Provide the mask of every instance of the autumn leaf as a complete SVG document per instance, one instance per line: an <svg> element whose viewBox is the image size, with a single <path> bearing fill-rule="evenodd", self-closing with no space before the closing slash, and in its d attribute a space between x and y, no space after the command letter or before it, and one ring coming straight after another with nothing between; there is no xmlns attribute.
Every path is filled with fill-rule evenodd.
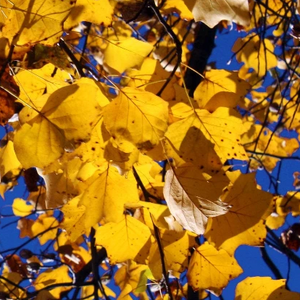
<svg viewBox="0 0 300 300"><path fill-rule="evenodd" d="M96 231L96 244L104 247L107 251L110 262L113 265L117 263L124 262L129 259L131 259L138 263L144 263L149 253L150 242L150 238L151 234L149 228L141 222L130 216L126 215L124 219L117 223L108 223L104 225L99 227Z"/></svg>
<svg viewBox="0 0 300 300"><path fill-rule="evenodd" d="M210 243L214 243L216 247L226 250L229 254L233 254L236 248L240 245L246 244L247 245L258 246L262 245L266 236L266 229L264 223L265 218L271 213L271 204L272 196L270 193L260 190L256 186L255 177L255 173L251 173L249 174L240 174L234 182L232 186L227 189L221 197L222 200L232 206L231 207L227 214L209 220L208 226L206 231L205 236Z"/></svg>
<svg viewBox="0 0 300 300"><path fill-rule="evenodd" d="M12 205L13 212L15 216L19 216L23 217L28 215L31 214L32 211L34 207L32 204L26 204L26 200L24 200L20 198L15 198Z"/></svg>
<svg viewBox="0 0 300 300"><path fill-rule="evenodd" d="M184 0L184 2L189 9L193 14L196 21L202 21L211 28L218 24L221 20L226 20L235 22L245 26L249 23L250 19L250 15L249 10L248 1L240 0L233 0L229 1L219 0L210 1L206 0L205 1L199 0Z"/></svg>
<svg viewBox="0 0 300 300"><path fill-rule="evenodd" d="M290 291L286 289L286 280L284 279L274 280L269 277L248 277L242 281L237 285L235 293L235 297L241 300L254 300L258 299L263 300L278 300L282 299L287 300L296 300L300 299L300 294L295 292Z"/></svg>
<svg viewBox="0 0 300 300"><path fill-rule="evenodd" d="M39 236L39 241L41 245L45 244L48 240L51 240L55 238L57 233L58 222L56 218L50 215L50 216L46 213L39 216L32 225L31 230L34 236Z"/></svg>
<svg viewBox="0 0 300 300"><path fill-rule="evenodd" d="M108 69L111 74L118 74L123 72L130 68L138 68L142 65L143 61L148 54L152 51L152 45L148 43L140 41L132 37L116 42L110 41L107 47L104 52L104 67ZM118 57L118 60L115 59Z"/></svg>
<svg viewBox="0 0 300 300"><path fill-rule="evenodd" d="M12 43L18 45L33 44L38 42L52 45L58 41L63 32L62 27L63 22L70 12L75 3L75 2L56 0L39 0L33 2L29 0L21 1L23 0L17 0L13 2L7 2L7 9L9 13L3 28L3 36L8 38Z"/></svg>
<svg viewBox="0 0 300 300"><path fill-rule="evenodd" d="M74 1L75 5L71 10L66 21L64 21L64 29L69 29L78 25L83 21L89 22L97 24L102 24L108 26L112 22L113 10L109 1L107 0L96 1L94 0L78 0ZM101 14L98 13L101 11Z"/></svg>
<svg viewBox="0 0 300 300"><path fill-rule="evenodd" d="M138 149L150 149L157 145L167 129L168 115L168 104L159 97L151 93L135 88L126 87L120 91L119 95L108 105L104 109L104 123L107 129L121 150L128 153L133 149L131 144L135 145Z"/></svg>
<svg viewBox="0 0 300 300"><path fill-rule="evenodd" d="M226 287L229 281L235 278L240 275L243 271L241 267L238 264L234 257L230 256L226 251L222 249L218 250L211 245L207 241L203 244L195 249L190 261L187 276L189 284L193 287L194 290L205 289L210 290L219 296L222 290L222 289Z"/></svg>
<svg viewBox="0 0 300 300"><path fill-rule="evenodd" d="M69 270L68 266L64 265L61 266L55 269L51 269L47 270L39 275L34 282L34 285L37 291L49 286L57 284L62 284L60 287L57 287L53 289L52 288L50 292L55 298L59 298L62 291L66 291L72 287L63 286L63 284L71 283L72 283L72 280L69 275Z"/></svg>
<svg viewBox="0 0 300 300"><path fill-rule="evenodd" d="M190 249L194 244L194 236L190 234L186 231L182 232L176 232L172 230L159 229L159 236L162 249L164 253L164 257L161 259L159 247L157 240L153 241L151 244L150 252L148 260L148 265L153 275L157 280L161 279L162 271L162 265L161 260L163 259L167 270L172 270L172 274L177 277L187 268L188 264L188 258L190 254Z"/></svg>
<svg viewBox="0 0 300 300"><path fill-rule="evenodd" d="M274 47L272 43L267 39L262 42L257 35L251 35L243 39L238 38L235 43L232 49L233 52L237 52L237 59L239 62L243 62L248 69L253 68L255 71L258 77L264 76L268 70L277 66L277 59L274 53Z"/></svg>
<svg viewBox="0 0 300 300"><path fill-rule="evenodd" d="M168 170L165 176L164 196L171 213L180 224L186 229L198 234L203 234L205 230L208 218L209 217L215 217L227 213L229 208L227 204L219 200L222 190L229 182L224 173L213 177L201 173L197 167L188 165L183 165L173 171L172 169Z"/></svg>
<svg viewBox="0 0 300 300"><path fill-rule="evenodd" d="M221 169L222 165L229 159L234 159L247 160L246 152L240 142L240 137L244 130L241 120L236 112L231 109L223 107L219 107L211 114L205 110L196 110L196 113L186 118L176 122L170 125L166 134L166 137L171 146L167 152L168 155L176 159L172 154L172 148L178 156L186 161L194 164L202 170L211 174Z"/></svg>
<svg viewBox="0 0 300 300"><path fill-rule="evenodd" d="M200 108L206 109L212 112L213 111L222 106L232 108L236 107L239 100L243 99L251 87L249 83L239 78L237 72L232 72L224 70L210 70L205 73L205 77L197 87L194 93L194 97L198 102Z"/></svg>

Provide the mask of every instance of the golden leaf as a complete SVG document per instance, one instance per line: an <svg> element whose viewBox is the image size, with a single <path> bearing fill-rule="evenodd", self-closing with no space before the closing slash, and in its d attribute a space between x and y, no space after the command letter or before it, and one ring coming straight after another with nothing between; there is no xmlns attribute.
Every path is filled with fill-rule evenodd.
<svg viewBox="0 0 300 300"><path fill-rule="evenodd" d="M47 270L39 275L34 282L34 286L37 291L49 286L56 284L62 284L62 286L51 289L50 294L51 292L52 296L58 299L60 298L60 292L68 290L72 288L70 287L63 286L64 283L69 283L73 282L69 275L69 270L68 266L64 265L57 267L59 268Z"/></svg>
<svg viewBox="0 0 300 300"><path fill-rule="evenodd" d="M124 219L117 223L107 223L97 229L96 234L96 244L104 247L107 251L108 257L112 265L131 259L138 263L144 263L149 253L150 243L150 238L151 234L149 228L141 222L130 216L126 215Z"/></svg>
<svg viewBox="0 0 300 300"><path fill-rule="evenodd" d="M300 300L300 294L295 292L290 291L285 288L286 283L285 279L274 280L270 277L248 277L242 281L237 285L235 293L235 299L246 300L258 300L256 299L265 300Z"/></svg>
<svg viewBox="0 0 300 300"><path fill-rule="evenodd" d="M133 150L132 144L136 146L139 149L150 149L157 145L167 129L168 113L168 103L164 101L159 97L151 93L135 88L125 87L120 93L110 104L105 107L103 113L105 126L121 150L125 152L129 153Z"/></svg>
<svg viewBox="0 0 300 300"><path fill-rule="evenodd" d="M26 200L24 200L20 198L15 198L12 205L13 212L15 216L19 216L23 217L28 215L31 214L34 207L32 204L26 204Z"/></svg>
<svg viewBox="0 0 300 300"><path fill-rule="evenodd" d="M225 250L230 254L233 254L236 248L240 245L246 244L247 245L258 246L262 245L266 236L266 229L264 223L265 218L270 214L272 209L270 204L273 196L270 193L257 189L255 180L255 176L254 172L249 174L240 174L234 182L222 196L222 200L232 206L227 214L209 220L205 236L210 243L214 243L217 248L221 248Z"/></svg>
<svg viewBox="0 0 300 300"><path fill-rule="evenodd" d="M226 287L229 281L235 278L240 275L243 271L241 267L238 264L234 257L230 256L226 251L222 249L218 250L211 245L207 242L196 248L189 263L189 266L187 276L189 284L194 290L205 289L211 290L213 291L217 290L221 290Z"/></svg>
<svg viewBox="0 0 300 300"><path fill-rule="evenodd" d="M210 70L205 73L205 77L197 87L194 93L194 97L198 102L200 108L206 109L212 112L213 111L222 106L225 107L232 108L236 107L237 103L244 98L248 91L251 87L249 83L239 78L237 72L235 72L224 70Z"/></svg>

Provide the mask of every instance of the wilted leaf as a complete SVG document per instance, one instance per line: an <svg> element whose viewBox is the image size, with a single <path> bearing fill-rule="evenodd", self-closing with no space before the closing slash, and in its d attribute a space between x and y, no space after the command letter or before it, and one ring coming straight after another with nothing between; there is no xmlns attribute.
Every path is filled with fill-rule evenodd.
<svg viewBox="0 0 300 300"><path fill-rule="evenodd" d="M222 249L218 250L208 243L206 242L197 248L196 248L189 263L189 266L187 275L188 281L194 290L205 289L212 290L212 291L222 289L226 287L229 281L235 278L240 275L243 271L241 267L238 264L234 257L230 256L226 251Z"/></svg>
<svg viewBox="0 0 300 300"><path fill-rule="evenodd" d="M285 287L286 283L285 279L274 280L270 277L248 277L242 281L237 285L235 293L235 299L244 300L284 300L300 300L300 294L295 292L288 291Z"/></svg>
<svg viewBox="0 0 300 300"><path fill-rule="evenodd" d="M248 1L242 0L232 0L228 1L222 0L212 0L214 1L206 0L184 0L186 5L193 14L196 21L202 21L211 28L218 24L220 21L225 20L232 21L245 26L250 22L250 15L249 10Z"/></svg>
<svg viewBox="0 0 300 300"><path fill-rule="evenodd" d="M104 247L107 251L108 257L112 265L131 259L138 263L144 263L149 253L150 243L150 235L151 237L150 229L145 225L131 216L126 215L124 219L117 223L108 223L103 226L99 227L96 232L96 244Z"/></svg>
<svg viewBox="0 0 300 300"><path fill-rule="evenodd" d="M175 172L171 169L167 171L165 177L164 196L171 213L180 224L186 229L198 234L203 234L205 230L208 217L215 217L226 213L229 208L226 203L219 200L222 190L229 182L225 174L215 175L214 177L206 176L200 172L198 168L194 166L184 165L174 170Z"/></svg>

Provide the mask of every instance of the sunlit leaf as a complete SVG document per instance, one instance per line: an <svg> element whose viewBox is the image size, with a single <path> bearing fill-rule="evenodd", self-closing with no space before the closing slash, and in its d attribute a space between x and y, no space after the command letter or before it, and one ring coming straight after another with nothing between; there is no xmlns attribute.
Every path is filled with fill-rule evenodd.
<svg viewBox="0 0 300 300"><path fill-rule="evenodd" d="M149 92L134 88L127 87L123 89L117 97L108 105L104 108L104 124L118 146L125 152L131 152L132 148L129 143L134 145L139 149L150 149L157 145L167 129L168 113L168 103L164 101L159 97Z"/></svg>
<svg viewBox="0 0 300 300"><path fill-rule="evenodd" d="M99 227L96 232L96 241L97 245L105 247L107 251L110 262L113 265L120 262L124 262L129 259L131 259L139 263L144 263L149 253L150 243L150 235L151 237L150 229L145 225L131 216L126 215L124 219L117 223L108 223L103 226Z"/></svg>
<svg viewBox="0 0 300 300"><path fill-rule="evenodd" d="M284 279L274 280L270 277L248 277L242 281L237 285L235 293L235 298L242 300L258 300L256 299L265 300L282 300L280 299L289 300L296 300L300 299L300 294L295 292L290 291L286 289L286 280Z"/></svg>
<svg viewBox="0 0 300 300"><path fill-rule="evenodd" d="M34 207L32 204L26 204L26 200L24 200L20 198L15 198L12 205L13 212L15 216L19 216L23 217L28 215L31 214L32 211Z"/></svg>
<svg viewBox="0 0 300 300"><path fill-rule="evenodd" d="M113 74L117 73L122 73L130 68L138 68L142 65L143 61L148 54L152 51L152 45L148 43L140 41L132 37L116 42L110 41L110 42L105 50L104 55L104 66ZM116 61L116 56L118 58Z"/></svg>
<svg viewBox="0 0 300 300"><path fill-rule="evenodd" d="M8 3L9 13L3 28L3 35L9 39L13 44L20 45L37 43L38 42L52 45L58 41L63 32L62 25L63 22L70 12L75 2L69 1L53 0L39 0L33 2L29 0L21 1L23 0L17 0L13 2L13 7L10 6L12 2Z"/></svg>
<svg viewBox="0 0 300 300"><path fill-rule="evenodd" d="M51 269L47 270L39 275L34 282L34 287L35 285L36 290L40 290L49 286L56 284L62 284L62 285L51 290L50 292L54 297L59 298L62 291L65 291L71 288L63 285L64 284L72 283L72 280L69 274L69 270L68 266L64 265L61 266L55 269Z"/></svg>
<svg viewBox="0 0 300 300"><path fill-rule="evenodd" d="M212 290L216 290L222 289L226 287L229 281L235 278L241 274L243 270L238 264L234 257L230 256L226 251L222 249L218 250L208 243L206 242L195 249L195 250L190 261L187 276L189 284L193 287L194 290L205 289Z"/></svg>
<svg viewBox="0 0 300 300"><path fill-rule="evenodd" d="M58 222L56 218L52 216L48 216L47 214L43 214L38 217L38 218L34 223L31 228L32 232L35 236L39 236L39 240L41 245L45 244L46 242L55 238L57 233Z"/></svg>
<svg viewBox="0 0 300 300"><path fill-rule="evenodd" d="M271 206L272 194L258 189L256 185L254 172L249 174L240 174L231 187L226 190L221 198L222 200L232 206L227 214L209 220L205 236L210 243L214 243L217 247L225 250L232 255L238 246L243 244L255 246L259 246L262 245L266 236L266 229L264 223L265 218L271 213Z"/></svg>
<svg viewBox="0 0 300 300"><path fill-rule="evenodd" d="M205 73L205 78L201 82L196 89L194 93L194 98L198 101L199 107L212 111L221 106L232 108L236 107L238 101L244 98L250 88L250 84L243 80L239 78L237 72L233 72L224 70L210 70Z"/></svg>

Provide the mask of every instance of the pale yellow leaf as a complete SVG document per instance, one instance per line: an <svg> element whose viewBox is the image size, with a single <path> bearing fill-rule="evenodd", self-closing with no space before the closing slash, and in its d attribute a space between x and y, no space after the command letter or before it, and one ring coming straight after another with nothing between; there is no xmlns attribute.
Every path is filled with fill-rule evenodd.
<svg viewBox="0 0 300 300"><path fill-rule="evenodd" d="M222 0L184 0L184 2L190 11L192 11L195 21L202 21L211 28L218 24L221 20L226 20L235 22L244 26L248 25L250 21L250 17L248 1L244 0L232 0L228 1Z"/></svg>
<svg viewBox="0 0 300 300"><path fill-rule="evenodd" d="M227 213L229 208L227 204L218 199L222 193L223 188L228 185L229 181L223 172L213 177L203 175L196 166L190 165L183 165L173 171L172 169L168 170L165 176L164 196L171 213L175 218L184 228L197 234L203 234L205 230L208 218L209 217L215 217Z"/></svg>

